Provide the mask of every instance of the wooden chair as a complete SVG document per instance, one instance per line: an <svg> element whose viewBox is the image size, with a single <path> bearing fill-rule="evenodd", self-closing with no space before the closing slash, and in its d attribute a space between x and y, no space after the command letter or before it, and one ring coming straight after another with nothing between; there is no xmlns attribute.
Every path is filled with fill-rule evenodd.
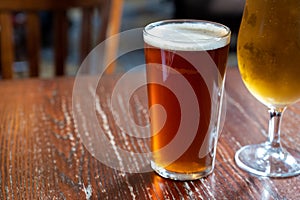
<svg viewBox="0 0 300 200"><path fill-rule="evenodd" d="M68 29L67 10L71 8L80 8L82 11L82 19L80 51L80 57L84 58L92 48L92 23L91 19L93 10L98 9L101 17L101 30L99 32L98 42L99 42L110 36L119 32L122 10L122 6L123 0L0 0L0 29L1 57L2 79L13 78L13 66L15 53L14 49L12 17L12 13L20 11L24 12L26 15L26 28L27 54L29 66L29 77L38 76L39 72L41 39L39 11L52 11L54 17L53 21L54 41L54 55L55 75L64 75L65 71L65 59L67 55L67 51L68 45L67 41L68 33ZM114 56L117 50L117 42L115 42L107 47L106 46L107 55Z"/></svg>

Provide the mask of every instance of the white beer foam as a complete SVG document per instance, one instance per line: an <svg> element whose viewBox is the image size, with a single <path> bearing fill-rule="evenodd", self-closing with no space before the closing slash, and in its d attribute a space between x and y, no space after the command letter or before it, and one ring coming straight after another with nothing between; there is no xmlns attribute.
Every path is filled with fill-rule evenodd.
<svg viewBox="0 0 300 200"><path fill-rule="evenodd" d="M192 51L196 51L211 50L215 49L220 48L226 45L230 42L229 32L226 28L219 25L214 24L210 23L188 23L174 23L166 24L155 26L150 29L146 31L146 34L144 34L144 41L149 45L165 49L173 50Z"/></svg>

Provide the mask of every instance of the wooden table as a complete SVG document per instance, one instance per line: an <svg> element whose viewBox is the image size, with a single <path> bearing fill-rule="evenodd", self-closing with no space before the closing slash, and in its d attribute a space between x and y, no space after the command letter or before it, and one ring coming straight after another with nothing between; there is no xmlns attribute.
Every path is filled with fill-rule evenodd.
<svg viewBox="0 0 300 200"><path fill-rule="evenodd" d="M274 179L252 176L239 169L234 162L234 154L241 146L252 143L257 143L265 140L268 116L267 109L253 98L243 86L236 68L228 69L226 86L227 112L225 124L218 143L216 164L214 172L208 177L195 181L174 181L161 178L153 172L143 173L126 173L111 168L103 164L92 156L80 140L78 130L72 114L72 91L74 78L59 78L47 80L36 79L1 81L0 86L0 148L0 199L139 199L300 199L300 176L282 179ZM291 106L286 112L283 122L282 140L284 145L300 150L300 103ZM99 90L102 97L106 97L114 79L108 77L104 80L106 85ZM142 108L134 110L135 114L141 115L146 106L141 104ZM108 128L113 132L118 131L112 121ZM103 108L110 109L104 106L106 101L102 101ZM108 110L104 112L109 114ZM140 101L136 100L132 103Z"/></svg>

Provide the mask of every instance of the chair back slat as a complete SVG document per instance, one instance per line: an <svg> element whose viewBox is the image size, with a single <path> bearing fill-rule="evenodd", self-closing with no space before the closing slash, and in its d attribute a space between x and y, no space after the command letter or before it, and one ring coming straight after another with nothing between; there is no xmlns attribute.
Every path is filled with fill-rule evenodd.
<svg viewBox="0 0 300 200"><path fill-rule="evenodd" d="M41 39L40 22L38 14L35 12L28 12L27 15L26 31L27 45L27 49L29 68L29 76L33 77L39 75L40 55L41 42L40 44Z"/></svg>
<svg viewBox="0 0 300 200"><path fill-rule="evenodd" d="M1 57L2 77L5 78L10 79L8 78L13 78L13 68L12 68L14 60L14 56L12 52L14 52L13 45L14 47L14 43L12 35L13 35L13 26L10 22L11 18L11 14L8 12L1 12L0 15L0 22L1 32L0 36L1 56Z"/></svg>
<svg viewBox="0 0 300 200"><path fill-rule="evenodd" d="M82 26L81 37L82 39L80 45L81 51L80 60L83 60L87 55L92 47L92 38L91 31L88 30L92 30L92 17L91 12L92 14L92 9L90 8L84 8L82 11Z"/></svg>
<svg viewBox="0 0 300 200"><path fill-rule="evenodd" d="M66 13L65 11L55 11L54 14L54 54L55 70L55 74L58 76L64 75L65 71L64 67L65 65L65 60L67 55L68 47L68 42L67 38L68 30L68 23Z"/></svg>

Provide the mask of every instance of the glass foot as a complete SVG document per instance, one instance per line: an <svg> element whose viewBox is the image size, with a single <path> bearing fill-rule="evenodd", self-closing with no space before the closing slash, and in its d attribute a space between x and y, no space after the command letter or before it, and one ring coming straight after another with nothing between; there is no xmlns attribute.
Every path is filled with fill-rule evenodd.
<svg viewBox="0 0 300 200"><path fill-rule="evenodd" d="M235 161L238 166L244 170L253 174L261 176L274 177L289 177L294 176L300 174L300 155L296 152L292 154L288 152L284 149L280 148L272 148L267 142L262 144L258 144L245 146L236 152L235 157Z"/></svg>

